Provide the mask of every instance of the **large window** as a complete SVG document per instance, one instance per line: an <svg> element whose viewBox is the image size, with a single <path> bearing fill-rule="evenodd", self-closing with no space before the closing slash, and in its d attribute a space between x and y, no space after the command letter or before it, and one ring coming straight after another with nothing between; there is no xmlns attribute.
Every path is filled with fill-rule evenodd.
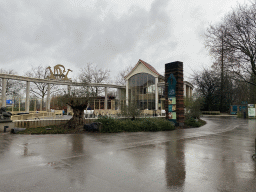
<svg viewBox="0 0 256 192"><path fill-rule="evenodd" d="M129 79L129 100L132 102L136 102L137 105L141 110L148 109L150 110L155 109L155 77L149 74L145 73L140 73L133 76Z"/></svg>

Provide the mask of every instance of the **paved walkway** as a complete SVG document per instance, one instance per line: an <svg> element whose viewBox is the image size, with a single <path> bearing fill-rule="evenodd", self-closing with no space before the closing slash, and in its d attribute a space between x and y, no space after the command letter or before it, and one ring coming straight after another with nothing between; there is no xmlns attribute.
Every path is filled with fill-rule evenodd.
<svg viewBox="0 0 256 192"><path fill-rule="evenodd" d="M78 135L13 135L4 133L0 134L0 191L91 191L95 192L136 191L154 192L159 191L200 191L204 192L219 191L256 191L256 164L251 157L254 152L254 140L256 136L256 120L237 119L233 117L204 117L208 124L200 128L178 130L167 132L156 132L124 133L110 134L90 133Z"/></svg>

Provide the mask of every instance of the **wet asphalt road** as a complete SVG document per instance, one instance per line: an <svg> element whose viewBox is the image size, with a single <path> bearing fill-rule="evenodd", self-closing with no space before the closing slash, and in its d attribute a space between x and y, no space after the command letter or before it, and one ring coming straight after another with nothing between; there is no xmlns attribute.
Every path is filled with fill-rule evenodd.
<svg viewBox="0 0 256 192"><path fill-rule="evenodd" d="M166 132L150 132L109 134L91 133L76 135L12 135L8 133L0 133L0 191L87 191L91 192L148 191L192 191L210 192L215 191L256 191L256 163L251 157L254 152L254 141L256 137L256 120L237 119L233 117L203 117L209 123L201 128L185 129Z"/></svg>

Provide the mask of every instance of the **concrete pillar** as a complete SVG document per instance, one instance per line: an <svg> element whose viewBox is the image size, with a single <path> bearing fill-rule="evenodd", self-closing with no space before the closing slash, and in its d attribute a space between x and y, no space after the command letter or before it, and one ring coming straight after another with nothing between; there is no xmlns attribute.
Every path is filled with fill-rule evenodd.
<svg viewBox="0 0 256 192"><path fill-rule="evenodd" d="M158 110L158 77L155 77L155 110Z"/></svg>
<svg viewBox="0 0 256 192"><path fill-rule="evenodd" d="M43 104L43 101L41 97L40 106L40 111L42 111L43 106L42 108Z"/></svg>
<svg viewBox="0 0 256 192"><path fill-rule="evenodd" d="M105 98L104 105L104 109L107 110L107 87L105 87Z"/></svg>
<svg viewBox="0 0 256 192"><path fill-rule="evenodd" d="M190 88L191 87L187 86L187 97L190 98Z"/></svg>
<svg viewBox="0 0 256 192"><path fill-rule="evenodd" d="M37 111L36 104L36 100L35 98L34 105L34 111Z"/></svg>
<svg viewBox="0 0 256 192"><path fill-rule="evenodd" d="M46 111L49 112L50 112L50 83L48 83L47 97L46 107Z"/></svg>
<svg viewBox="0 0 256 192"><path fill-rule="evenodd" d="M190 97L192 97L192 87L190 87Z"/></svg>
<svg viewBox="0 0 256 192"><path fill-rule="evenodd" d="M30 94L29 96L30 90L30 83L28 80L26 83L26 95L25 108L25 112L28 113L29 113L29 107L30 101L29 103L30 98Z"/></svg>
<svg viewBox="0 0 256 192"><path fill-rule="evenodd" d="M126 105L128 105L129 95L129 91L128 93L129 89L128 90L129 85L128 80L126 80Z"/></svg>
<svg viewBox="0 0 256 192"><path fill-rule="evenodd" d="M121 89L117 89L117 97L116 97L118 101L118 108L116 109L120 110L121 108Z"/></svg>
<svg viewBox="0 0 256 192"><path fill-rule="evenodd" d="M6 107L6 91L7 79L4 79L3 77L2 82L2 107Z"/></svg>

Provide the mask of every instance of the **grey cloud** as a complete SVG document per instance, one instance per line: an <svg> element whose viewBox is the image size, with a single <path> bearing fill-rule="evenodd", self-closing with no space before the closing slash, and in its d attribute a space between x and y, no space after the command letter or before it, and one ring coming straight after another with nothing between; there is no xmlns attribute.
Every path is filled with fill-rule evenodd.
<svg viewBox="0 0 256 192"><path fill-rule="evenodd" d="M136 57L137 61L143 52L150 48L160 50L159 45L161 42L170 41L171 46L170 51L176 47L176 42L169 40L172 34L171 20L168 15L166 8L168 0L156 0L153 3L149 12L141 8L134 6L129 10L127 14L122 15L118 18L111 12L106 12L103 21L100 16L109 5L104 1L98 1L92 10L87 10L81 11L84 7L74 6L68 1L32 1L20 1L20 3L6 3L0 2L0 33L1 37L0 62L11 62L25 57L29 60L30 57L34 59L41 56L51 49L51 57L57 60L65 60L78 66L89 62L93 62L102 67L112 67L107 65L112 64L116 60L120 60L120 56L124 60L131 60L131 57Z"/></svg>

